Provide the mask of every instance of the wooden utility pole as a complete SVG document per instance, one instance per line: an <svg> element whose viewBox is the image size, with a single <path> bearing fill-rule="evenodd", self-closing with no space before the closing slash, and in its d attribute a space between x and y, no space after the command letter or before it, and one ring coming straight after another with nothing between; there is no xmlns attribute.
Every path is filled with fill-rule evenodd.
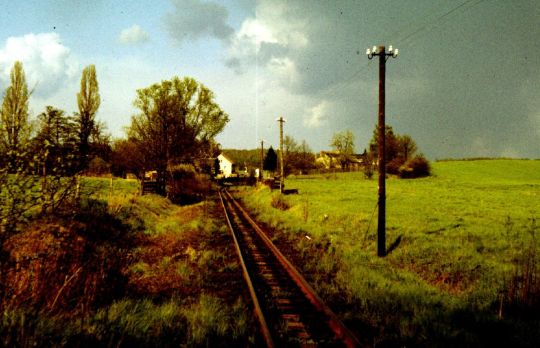
<svg viewBox="0 0 540 348"><path fill-rule="evenodd" d="M283 142L283 124L285 121L282 116L277 120L280 124L280 192L283 193L284 191L284 163Z"/></svg>
<svg viewBox="0 0 540 348"><path fill-rule="evenodd" d="M259 179L261 182L263 178L264 156L264 140L261 140L261 144L260 161L260 168L259 175Z"/></svg>
<svg viewBox="0 0 540 348"><path fill-rule="evenodd" d="M378 51L383 53L379 55L379 95L378 118L378 162L379 171L378 186L378 248L377 246L378 256L386 256L386 248L385 227L386 223L385 219L386 207L386 184L385 186L386 171L385 167L386 161L385 151L386 147L385 140L385 67L386 57L384 53L385 52L385 46L380 46Z"/></svg>
<svg viewBox="0 0 540 348"><path fill-rule="evenodd" d="M378 187L378 219L377 242L377 254L382 257L386 255L386 240L385 236L386 218L386 170L385 166L386 162L385 150L386 152L385 135L385 64L388 56L396 57L398 53L398 49L394 50L391 45L388 54L385 50L385 45L377 47L373 47L373 50L368 49L366 53L371 60L375 56L379 56L379 95L378 118L378 168L379 172Z"/></svg>

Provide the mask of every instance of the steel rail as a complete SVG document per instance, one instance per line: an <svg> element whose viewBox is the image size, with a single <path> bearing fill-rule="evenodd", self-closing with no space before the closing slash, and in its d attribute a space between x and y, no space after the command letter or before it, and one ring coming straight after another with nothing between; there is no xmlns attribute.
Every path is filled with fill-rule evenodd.
<svg viewBox="0 0 540 348"><path fill-rule="evenodd" d="M243 273L244 279L248 287L251 298L254 306L254 310L257 318L259 322L260 329L267 348L271 348L275 347L271 334L264 316L250 276L245 262L244 257L242 252L227 210L225 204L221 191L219 191L219 195L222 206L225 213L226 221L234 241L235 248L239 258Z"/></svg>
<svg viewBox="0 0 540 348"><path fill-rule="evenodd" d="M342 322L337 316L323 301L300 273L284 255L283 255L266 234L250 216L247 212L232 196L226 189L224 192L245 218L279 261L293 280L316 309L327 316L327 324L337 337L348 347L357 347L361 345L356 337Z"/></svg>

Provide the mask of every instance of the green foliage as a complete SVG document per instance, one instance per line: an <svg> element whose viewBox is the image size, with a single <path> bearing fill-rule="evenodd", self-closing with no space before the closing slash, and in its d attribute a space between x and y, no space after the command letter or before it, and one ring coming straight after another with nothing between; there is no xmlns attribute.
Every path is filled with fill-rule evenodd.
<svg viewBox="0 0 540 348"><path fill-rule="evenodd" d="M285 175L288 175L294 172L304 172L315 167L315 157L305 140L299 145L292 137L287 135L284 139L284 157Z"/></svg>
<svg viewBox="0 0 540 348"><path fill-rule="evenodd" d="M330 146L334 148L334 150L341 154L346 155L350 155L354 153L354 134L349 130L345 130L347 131L339 132L334 134Z"/></svg>
<svg viewBox="0 0 540 348"><path fill-rule="evenodd" d="M0 245L12 235L16 233L32 214L34 208L38 206L40 202L39 197L38 184L38 177L30 175L21 170L13 174L8 174L7 169L0 169Z"/></svg>
<svg viewBox="0 0 540 348"><path fill-rule="evenodd" d="M51 106L47 106L44 112L38 115L38 127L36 136L32 140L32 146L34 153L39 154L39 158L42 163L39 163L39 171L43 175L70 176L77 172L77 141L76 126L71 118L66 116L64 111Z"/></svg>
<svg viewBox="0 0 540 348"><path fill-rule="evenodd" d="M20 166L20 158L27 150L30 137L30 126L28 118L28 107L30 92L29 94L22 62L16 61L10 73L10 85L5 91L0 113L0 165L8 168L9 172L17 172Z"/></svg>
<svg viewBox="0 0 540 348"><path fill-rule="evenodd" d="M425 157L421 155L418 155L413 158L405 162L398 170L399 176L402 178L416 178L430 176L431 172L430 164Z"/></svg>
<svg viewBox="0 0 540 348"><path fill-rule="evenodd" d="M354 146L355 148L354 141L354 134L349 130L345 130L347 131L339 132L334 134L330 145L339 155L339 160L341 164L341 168L345 171L349 165L348 157L355 153Z"/></svg>
<svg viewBox="0 0 540 348"><path fill-rule="evenodd" d="M167 191L168 192L168 196L173 202L181 204L191 204L199 202L209 195L209 191L211 186L210 178L205 175L197 173L195 169L192 165L176 165L169 168L169 179Z"/></svg>
<svg viewBox="0 0 540 348"><path fill-rule="evenodd" d="M99 88L96 73L95 65L89 65L83 69L80 85L80 91L77 95L77 100L79 112L75 115L75 119L78 125L78 139L79 151L81 158L81 165L83 169L86 169L90 149L89 144L89 138L94 130L95 126L95 117L101 101L99 93Z"/></svg>
<svg viewBox="0 0 540 348"><path fill-rule="evenodd" d="M222 152L230 159L239 166L243 167L245 166L251 168L259 167L261 160L261 149L244 150L232 149L224 149Z"/></svg>
<svg viewBox="0 0 540 348"><path fill-rule="evenodd" d="M289 203L287 201L282 194L278 193L276 194L274 194L271 201L271 206L274 208L285 211L286 209L287 211L290 207Z"/></svg>
<svg viewBox="0 0 540 348"><path fill-rule="evenodd" d="M400 135L395 133L390 125L385 125L385 151L386 173L391 174L398 175L403 178L414 178L428 176L430 175L430 170L429 163L426 158L422 155L415 156L418 149L414 140L408 135ZM369 155L373 158L377 158L378 154L378 146L379 130L376 126L372 138L369 145L370 150Z"/></svg>
<svg viewBox="0 0 540 348"><path fill-rule="evenodd" d="M398 156L399 148L398 138L390 125L385 125L385 155L386 163L391 161ZM369 150L373 157L374 158L378 158L378 147L379 129L377 125L375 127L372 138L369 144Z"/></svg>
<svg viewBox="0 0 540 348"><path fill-rule="evenodd" d="M246 334L246 330L249 319L246 313L246 308L241 302L237 302L232 308L232 311L227 309L221 301L217 298L203 294L200 298L198 302L189 307L184 309L183 313L188 323L188 336L187 343L191 346L211 346L219 343L220 338L227 337L233 341L237 340Z"/></svg>
<svg viewBox="0 0 540 348"><path fill-rule="evenodd" d="M136 141L132 139L120 139L113 142L112 150L111 171L116 176L125 178L130 173L135 175L139 178L143 178L144 160L143 156L140 151Z"/></svg>
<svg viewBox="0 0 540 348"><path fill-rule="evenodd" d="M152 168L158 170L158 174L163 177L168 166L180 163L193 163L194 159L206 156L213 148L215 136L221 132L229 120L228 116L215 101L213 92L195 80L187 77L183 79L174 76L171 80L166 80L146 88L137 90L137 97L133 104L140 110L139 114L134 116L129 130L129 138L136 143L138 150L142 155L145 168Z"/></svg>
<svg viewBox="0 0 540 348"><path fill-rule="evenodd" d="M273 147L270 147L267 152L263 162L263 170L274 172L276 171L278 165L278 161L276 152L274 151Z"/></svg>

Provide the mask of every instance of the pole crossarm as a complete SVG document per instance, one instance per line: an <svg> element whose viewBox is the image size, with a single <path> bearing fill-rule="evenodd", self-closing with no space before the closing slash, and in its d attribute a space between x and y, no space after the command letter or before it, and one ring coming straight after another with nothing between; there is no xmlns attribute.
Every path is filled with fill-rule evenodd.
<svg viewBox="0 0 540 348"><path fill-rule="evenodd" d="M386 53L385 48L385 46L373 46L373 48L369 48L366 50L366 54L368 57L368 59L372 59L375 56L382 56L395 58L397 57L399 53L399 49L394 49L392 45L390 45L389 49Z"/></svg>

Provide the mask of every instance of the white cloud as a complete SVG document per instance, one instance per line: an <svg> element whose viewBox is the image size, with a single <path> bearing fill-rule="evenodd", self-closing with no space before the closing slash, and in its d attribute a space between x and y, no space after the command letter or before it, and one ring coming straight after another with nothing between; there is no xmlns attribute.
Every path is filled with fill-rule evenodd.
<svg viewBox="0 0 540 348"><path fill-rule="evenodd" d="M324 100L311 109L309 114L304 117L304 125L308 127L313 128L319 127L323 125L327 122L329 107L329 103Z"/></svg>
<svg viewBox="0 0 540 348"><path fill-rule="evenodd" d="M227 65L236 69L239 69L243 65L255 62L260 51L261 45L265 43L274 44L278 44L270 29L261 21L257 19L249 18L243 22L241 27L232 40L231 44L228 51L228 56Z"/></svg>
<svg viewBox="0 0 540 348"><path fill-rule="evenodd" d="M244 72L248 66L254 65L255 63L263 68L281 62L291 62L295 65L295 57L291 54L295 50L300 50L308 45L309 41L305 32L306 26L305 21L300 18L296 18L290 21L287 15L287 7L277 2L270 5L266 3L259 3L257 7L257 12L255 18L246 18L237 32L232 39L228 52L227 65L239 72Z"/></svg>
<svg viewBox="0 0 540 348"><path fill-rule="evenodd" d="M56 33L42 33L38 34L28 34L21 37L11 37L6 40L5 44L0 50L0 83L4 89L9 83L9 75L15 61L22 61L29 88L35 87L34 94L38 96L49 96L55 93L65 81L74 77L77 73L78 64L70 53L70 49L65 46L61 43L60 36Z"/></svg>
<svg viewBox="0 0 540 348"><path fill-rule="evenodd" d="M143 43L149 40L149 34L145 31L138 25L134 25L130 27L122 30L119 36L119 41L124 44L132 44Z"/></svg>

